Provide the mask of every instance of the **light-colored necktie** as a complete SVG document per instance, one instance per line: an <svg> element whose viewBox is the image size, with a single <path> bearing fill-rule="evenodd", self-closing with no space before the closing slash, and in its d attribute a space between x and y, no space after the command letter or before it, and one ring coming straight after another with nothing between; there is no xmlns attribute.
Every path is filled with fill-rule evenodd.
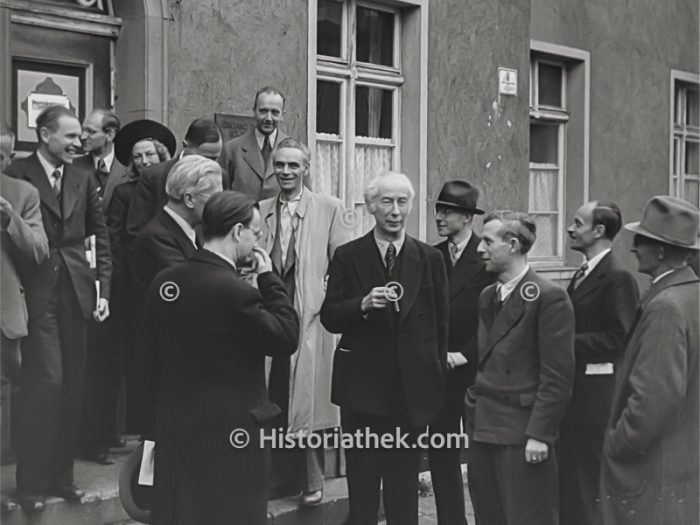
<svg viewBox="0 0 700 525"><path fill-rule="evenodd" d="M453 266L455 265L459 257L459 249L457 245L453 243L449 243L450 258Z"/></svg>
<svg viewBox="0 0 700 525"><path fill-rule="evenodd" d="M59 197L61 192L62 186L62 174L60 170L56 169L52 174L53 182L53 190L56 197Z"/></svg>

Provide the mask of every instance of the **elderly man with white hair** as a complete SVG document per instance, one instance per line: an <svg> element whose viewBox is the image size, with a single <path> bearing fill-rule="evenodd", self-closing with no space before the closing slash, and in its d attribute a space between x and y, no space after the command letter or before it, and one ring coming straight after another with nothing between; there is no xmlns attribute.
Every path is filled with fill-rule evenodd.
<svg viewBox="0 0 700 525"><path fill-rule="evenodd" d="M342 334L335 354L332 381L332 401L341 407L341 425L345 433L378 435L379 442L364 442L346 450L350 519L352 525L377 523L380 483L383 487L384 507L388 524L410 525L418 523L417 478L419 467L419 449L413 446L417 437L436 416L441 408L444 394L448 329L448 296L446 270L440 252L406 234L406 220L411 210L415 194L407 175L389 171L371 180L365 191L366 204L377 222L373 230L362 237L338 248L330 266L327 293L321 312L322 323L330 332ZM397 443L396 435L407 436L403 444ZM387 435L394 437L392 446Z"/></svg>
<svg viewBox="0 0 700 525"><path fill-rule="evenodd" d="M184 157L174 165L167 176L166 187L168 202L144 227L135 239L131 262L131 267L135 288L136 303L135 308L140 311L144 295L154 277L162 270L188 260L195 254L198 244L195 228L200 224L204 206L211 195L222 190L222 176L221 167L214 161L198 155L189 155ZM154 403L147 391L157 386L150 371L138 382L143 388L141 405L143 412L137 419L140 432L149 434L153 427L153 412ZM145 358L143 349L137 349L137 359ZM142 369L148 369L148 363L144 361Z"/></svg>

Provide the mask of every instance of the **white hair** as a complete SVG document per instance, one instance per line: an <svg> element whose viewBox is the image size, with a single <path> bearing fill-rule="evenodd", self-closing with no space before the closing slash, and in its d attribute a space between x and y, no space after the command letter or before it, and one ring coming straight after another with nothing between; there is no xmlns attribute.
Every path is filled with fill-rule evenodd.
<svg viewBox="0 0 700 525"><path fill-rule="evenodd" d="M171 169L168 174L166 182L166 192L169 198L174 201L181 201L188 192L197 194L210 189L212 185L211 176L218 176L220 183L222 176L222 171L220 165L216 162L199 155L187 155L177 162Z"/></svg>
<svg viewBox="0 0 700 525"><path fill-rule="evenodd" d="M415 192L412 183L406 174L390 171L385 171L371 178L367 184L364 191L364 198L366 204L370 209L379 193L380 186L391 179L402 182L408 189L409 204L411 207L415 196Z"/></svg>

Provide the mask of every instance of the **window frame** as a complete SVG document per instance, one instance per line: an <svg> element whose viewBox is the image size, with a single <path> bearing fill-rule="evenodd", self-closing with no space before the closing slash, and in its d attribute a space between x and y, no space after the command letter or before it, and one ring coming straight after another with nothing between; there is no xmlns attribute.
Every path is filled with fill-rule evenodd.
<svg viewBox="0 0 700 525"><path fill-rule="evenodd" d="M685 185L685 180L693 180L698 182L698 194L696 198L700 201L700 174L685 174L685 149L688 142L700 144L700 127L688 127L686 120L687 89L692 87L700 92L700 75L677 70L671 70L670 90L669 131L669 166L668 191L669 195L686 200ZM681 125L678 124L677 113L682 115ZM680 93L680 101L675 100ZM676 139L678 139L678 147L676 147ZM674 169L677 165L678 174Z"/></svg>

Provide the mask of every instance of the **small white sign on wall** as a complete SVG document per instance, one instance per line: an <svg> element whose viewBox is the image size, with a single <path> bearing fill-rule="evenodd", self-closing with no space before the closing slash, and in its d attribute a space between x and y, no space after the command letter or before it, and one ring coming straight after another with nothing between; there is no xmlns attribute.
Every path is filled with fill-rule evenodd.
<svg viewBox="0 0 700 525"><path fill-rule="evenodd" d="M504 95L517 95L517 77L518 75L517 70L513 69L500 67L498 71L499 79L499 94Z"/></svg>

